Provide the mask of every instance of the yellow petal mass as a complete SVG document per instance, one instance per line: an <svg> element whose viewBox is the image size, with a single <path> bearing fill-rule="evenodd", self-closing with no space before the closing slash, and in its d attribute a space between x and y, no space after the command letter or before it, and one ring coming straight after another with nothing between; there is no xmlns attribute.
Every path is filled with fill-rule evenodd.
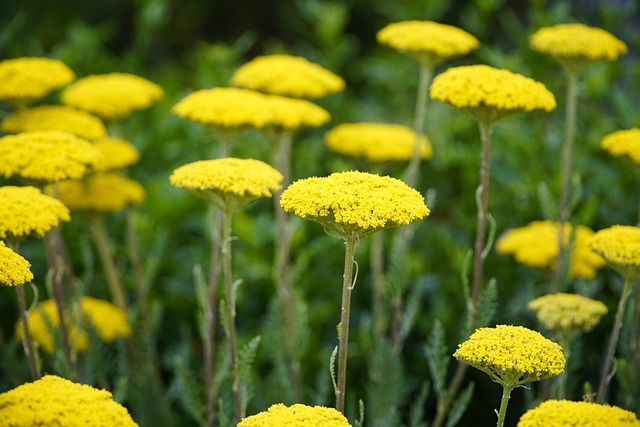
<svg viewBox="0 0 640 427"><path fill-rule="evenodd" d="M124 176L118 172L104 172L93 174L81 180L64 181L58 184L58 198L73 212L102 213L116 212L130 205L141 203L145 197L145 191L141 184Z"/></svg>
<svg viewBox="0 0 640 427"><path fill-rule="evenodd" d="M15 133L37 131L62 131L67 132L88 140L93 140L106 136L106 129L103 123L99 118L84 111L78 110L72 107L60 105L45 105L17 111L4 119L0 125L0 128L7 133Z"/></svg>
<svg viewBox="0 0 640 427"><path fill-rule="evenodd" d="M543 402L536 407L525 412L517 423L517 427L572 427L576 426L585 427L640 427L640 420L638 420L633 412L614 406L601 405L594 403L582 401L577 402L565 400L548 400Z"/></svg>
<svg viewBox="0 0 640 427"><path fill-rule="evenodd" d="M34 277L30 269L31 265L28 261L10 248L2 241L0 241L0 285L11 286L15 286L30 282Z"/></svg>
<svg viewBox="0 0 640 427"><path fill-rule="evenodd" d="M620 130L606 135L600 140L600 147L614 156L625 156L631 159L633 163L640 164L640 128L631 128L633 129Z"/></svg>
<svg viewBox="0 0 640 427"><path fill-rule="evenodd" d="M626 273L636 274L640 272L640 228L634 226L618 225L617 225L598 231L590 239L588 243L592 250L601 255L609 263L615 268Z"/></svg>
<svg viewBox="0 0 640 427"><path fill-rule="evenodd" d="M295 404L288 406L281 404L274 404L265 411L259 413L245 418L238 423L236 427L272 427L276 426L299 427L351 427L345 416L335 409L321 406L309 406L301 404Z"/></svg>
<svg viewBox="0 0 640 427"><path fill-rule="evenodd" d="M531 310L535 312L538 319L547 329L562 332L569 332L574 331L581 332L585 332L590 330L599 323L602 317L607 313L608 309L604 303L577 294L559 293L543 295L531 301L526 306Z"/></svg>
<svg viewBox="0 0 640 427"><path fill-rule="evenodd" d="M0 61L0 102L4 102L16 107L23 107L38 99L42 98L54 90L65 86L75 78L73 71L61 61L53 59L40 57L23 57Z"/></svg>

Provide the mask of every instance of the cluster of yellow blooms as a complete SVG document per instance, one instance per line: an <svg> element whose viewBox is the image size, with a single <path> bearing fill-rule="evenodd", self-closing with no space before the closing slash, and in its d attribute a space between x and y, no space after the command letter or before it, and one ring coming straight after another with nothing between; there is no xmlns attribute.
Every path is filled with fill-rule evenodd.
<svg viewBox="0 0 640 427"><path fill-rule="evenodd" d="M564 372L565 360L562 347L539 333L521 326L498 325L494 328L479 328L464 342L459 345L453 356L488 374L495 380L502 384L516 381L520 383L538 380L556 376Z"/></svg>
<svg viewBox="0 0 640 427"><path fill-rule="evenodd" d="M560 226L558 222L544 220L546 221L534 221L523 227L508 230L496 243L496 250L500 253L513 255L518 262L535 268L553 270L556 266L558 251L558 235ZM566 245L572 237L569 276L575 278L584 278L589 279L594 277L597 270L605 265L606 261L589 247L588 242L594 232L586 226L577 226L571 237L572 227L569 223L564 226L564 245Z"/></svg>
<svg viewBox="0 0 640 427"><path fill-rule="evenodd" d="M535 312L538 319L547 329L562 332L585 332L590 330L599 323L602 317L607 313L608 309L604 303L577 294L557 293L542 296L530 301L527 305L528 308Z"/></svg>
<svg viewBox="0 0 640 427"><path fill-rule="evenodd" d="M621 130L609 134L603 137L600 142L600 147L614 156L627 156L636 164L640 164L640 129L636 128Z"/></svg>
<svg viewBox="0 0 640 427"><path fill-rule="evenodd" d="M401 125L377 123L345 123L337 126L325 133L324 138L327 146L332 150L345 155L356 157L360 157L372 162L405 161L411 159L416 141L416 134L412 129ZM432 158L432 148L425 136L421 135L418 139L421 157L425 159Z"/></svg>
<svg viewBox="0 0 640 427"><path fill-rule="evenodd" d="M62 62L54 59L33 57L17 58L0 61L0 102L5 102L17 108L23 107L38 99L42 98L54 90L65 86L75 78L75 74Z"/></svg>
<svg viewBox="0 0 640 427"><path fill-rule="evenodd" d="M100 390L88 385L80 384L52 375L47 375L36 381L24 384L7 392L0 394L0 419L4 425L13 427L58 426L72 427L105 426L132 427L137 426L131 417L126 408L114 401L111 393L105 390Z"/></svg>
<svg viewBox="0 0 640 427"><path fill-rule="evenodd" d="M27 260L7 246L4 242L0 240L0 285L11 286L15 286L30 282L34 277L30 269L31 265Z"/></svg>
<svg viewBox="0 0 640 427"><path fill-rule="evenodd" d="M303 98L317 98L341 91L345 86L344 80L330 71L319 65L311 62L303 57L289 55L276 54L272 55L259 56L238 68L230 79L233 85L270 94Z"/></svg>
<svg viewBox="0 0 640 427"><path fill-rule="evenodd" d="M616 225L599 231L589 239L589 246L596 252L605 258L614 268L619 269L625 272L636 274L640 269L640 228L633 226Z"/></svg>
<svg viewBox="0 0 640 427"><path fill-rule="evenodd" d="M136 147L131 143L124 139L116 137L104 137L97 140L93 141L93 146L99 150L102 154L102 161L97 164L93 169L97 171L106 171L125 168L138 162L140 158L140 153Z"/></svg>
<svg viewBox="0 0 640 427"><path fill-rule="evenodd" d="M518 422L517 427L572 427L576 426L585 427L600 427L604 426L613 427L640 427L640 420L638 420L633 412L614 406L601 405L594 403L581 401L577 402L565 400L548 400L543 402L539 405L523 414Z"/></svg>
<svg viewBox="0 0 640 427"><path fill-rule="evenodd" d="M421 194L398 179L357 171L333 173L326 177L313 177L296 181L283 192L280 203L284 210L306 219L318 222L338 232L342 235L363 235L374 231L408 224L417 219L421 219L430 213Z"/></svg>
<svg viewBox="0 0 640 427"><path fill-rule="evenodd" d="M0 125L1 129L5 132L10 133L14 133L40 131L61 131L68 132L81 138L92 140L105 136L106 129L103 123L99 118L84 111L78 110L72 107L61 105L43 105L27 109L17 111L7 116Z"/></svg>
<svg viewBox="0 0 640 427"><path fill-rule="evenodd" d="M344 415L335 409L321 406L309 406L301 404L294 404L288 407L283 404L274 404L265 411L245 418L238 423L237 427L271 427L276 426L299 427L306 427L310 426L319 427L350 427L350 424Z"/></svg>

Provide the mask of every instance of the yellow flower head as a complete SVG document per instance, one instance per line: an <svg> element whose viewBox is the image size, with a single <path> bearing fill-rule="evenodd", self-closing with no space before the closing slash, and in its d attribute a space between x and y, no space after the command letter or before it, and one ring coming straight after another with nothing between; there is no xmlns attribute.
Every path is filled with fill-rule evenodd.
<svg viewBox="0 0 640 427"><path fill-rule="evenodd" d="M317 98L341 91L346 87L343 79L330 71L315 63L310 62L304 57L281 54L273 54L275 55L259 56L238 68L232 77L231 81L233 85L270 94L296 97L301 98Z"/></svg>
<svg viewBox="0 0 640 427"><path fill-rule="evenodd" d="M67 132L88 140L92 140L102 137L106 135L106 129L102 121L98 118L84 111L78 110L72 107L60 105L45 105L17 111L5 118L2 122L0 127L4 132L11 133L15 133L37 131L62 131Z"/></svg>
<svg viewBox="0 0 640 427"><path fill-rule="evenodd" d="M638 420L633 412L614 406L609 406L583 401L577 402L565 400L548 400L543 402L535 408L529 410L522 415L516 427L572 427L576 426L585 427L600 427L604 426L613 427L640 427L640 420Z"/></svg>
<svg viewBox="0 0 640 427"><path fill-rule="evenodd" d="M271 427L276 426L299 427L306 427L310 426L319 427L351 427L345 416L335 409L321 406L309 406L301 404L294 404L288 407L281 403L270 406L267 410L245 418L238 423L236 427Z"/></svg>
<svg viewBox="0 0 640 427"><path fill-rule="evenodd" d="M495 381L503 385L509 385L513 386L556 376L564 372L565 360L561 346L543 336L538 332L520 326L498 325L494 328L479 328L464 342L459 345L453 356L486 373Z"/></svg>
<svg viewBox="0 0 640 427"><path fill-rule="evenodd" d="M42 98L54 90L65 86L75 78L75 74L61 61L47 58L29 57L22 57L0 61L0 102L4 102L16 107L23 107L38 99Z"/></svg>
<svg viewBox="0 0 640 427"><path fill-rule="evenodd" d="M330 114L322 108L306 100L290 98L276 95L265 95L263 100L264 104L263 108L270 114L269 124L279 128L293 130L306 127L316 127L322 125L330 120Z"/></svg>
<svg viewBox="0 0 640 427"><path fill-rule="evenodd" d="M69 179L75 179L80 178L92 170L102 159L101 153L88 141L66 132L52 131L38 131L36 132L26 132L15 135L10 135L0 138L0 174L8 178L16 176L37 183L51 183Z"/></svg>
<svg viewBox="0 0 640 427"><path fill-rule="evenodd" d="M621 54L627 53L627 45L610 33L602 29L575 23L576 24L560 24L553 26L541 28L530 36L530 46L535 50L549 55L563 63L575 63L575 65L584 65L594 61L603 60L615 61Z"/></svg>
<svg viewBox="0 0 640 427"><path fill-rule="evenodd" d="M533 221L526 226L509 230L497 241L496 250L502 254L511 254L518 262L531 267L542 269L552 270L556 268L556 264L558 252L558 238L560 223L551 221ZM606 261L589 247L587 242L594 232L586 226L576 226L571 249L571 261L569 275L573 278L593 278L598 270L605 265ZM571 224L565 224L563 245L567 245L571 236L572 228Z"/></svg>
<svg viewBox="0 0 640 427"><path fill-rule="evenodd" d="M466 54L478 48L481 43L472 35L459 28L452 26L431 21L414 21L393 22L377 32L377 39L380 44L388 46L398 51L409 54L421 63L432 64L438 61Z"/></svg>
<svg viewBox="0 0 640 427"><path fill-rule="evenodd" d="M621 130L609 134L603 137L600 142L600 147L614 156L627 156L636 164L640 164L640 128L631 128L633 129Z"/></svg>
<svg viewBox="0 0 640 427"><path fill-rule="evenodd" d="M3 425L15 427L50 426L80 427L93 426L106 426L133 427L139 425L134 422L126 408L113 400L112 394L105 390L100 390L88 385L80 384L52 375L46 375L38 380L24 384L7 392L0 394L0 417L3 421Z"/></svg>
<svg viewBox="0 0 640 427"><path fill-rule="evenodd" d="M317 222L337 232L343 237L356 235L363 236L382 229L396 227L408 224L417 219L423 218L430 213L421 194L398 179L357 171L333 173L326 177L313 177L296 181L283 192L280 203L284 210L309 220Z"/></svg>
<svg viewBox="0 0 640 427"><path fill-rule="evenodd" d="M608 309L606 305L599 301L595 300L577 294L559 293L554 294L548 294L537 298L531 301L527 305L528 308L535 312L538 319L547 329L562 332L585 332L590 330L599 323L602 317L607 313Z"/></svg>
<svg viewBox="0 0 640 427"><path fill-rule="evenodd" d="M633 226L616 225L599 231L589 239L588 243L592 250L603 256L608 263L614 268L626 275L631 274L637 275L640 271L640 228Z"/></svg>
<svg viewBox="0 0 640 427"><path fill-rule="evenodd" d="M116 212L127 206L140 203L144 200L145 194L144 188L137 181L124 177L120 172L103 172L93 174L81 180L75 180L65 181L58 184L58 198L73 212L102 213Z"/></svg>
<svg viewBox="0 0 640 427"><path fill-rule="evenodd" d="M163 97L164 91L160 86L146 79L136 75L125 73L112 73L108 74L92 75L79 79L64 90L61 96L61 101L65 104L73 106L92 113L107 120L116 120L130 115L133 111L145 109Z"/></svg>
<svg viewBox="0 0 640 427"><path fill-rule="evenodd" d="M1 186L0 191L0 238L14 244L33 235L41 237L51 229L55 227L62 221L70 221L69 209L58 200L43 194L39 189L32 187Z"/></svg>
<svg viewBox="0 0 640 427"><path fill-rule="evenodd" d="M134 145L125 139L114 137L104 137L93 142L94 147L98 149L102 154L102 161L98 163L94 169L98 171L105 171L117 169L122 169L138 162L140 158L140 153Z"/></svg>
<svg viewBox="0 0 640 427"><path fill-rule="evenodd" d="M215 204L222 209L228 211L233 211L250 202L262 197L272 197L273 193L281 188L282 174L266 163L253 159L221 158L212 160L199 161L182 166L174 170L170 178L171 184L179 188L186 189L203 198Z"/></svg>
<svg viewBox="0 0 640 427"><path fill-rule="evenodd" d="M470 65L451 68L435 77L430 88L430 98L447 103L468 113L479 121L491 123L504 116L512 113L539 110L550 111L556 108L556 102L554 96L543 84L532 79L503 69L498 69L485 65Z"/></svg>
<svg viewBox="0 0 640 427"><path fill-rule="evenodd" d="M345 155L356 157L360 157L372 162L401 161L407 161L411 159L413 153L416 136L415 132L406 126L378 123L345 123L337 126L325 133L324 139L328 147L332 150ZM422 134L419 139L421 157L425 159L432 158L432 146Z"/></svg>
<svg viewBox="0 0 640 427"><path fill-rule="evenodd" d="M0 285L11 286L15 286L30 282L34 277L30 269L31 265L28 261L10 248L6 246L4 242L0 240Z"/></svg>

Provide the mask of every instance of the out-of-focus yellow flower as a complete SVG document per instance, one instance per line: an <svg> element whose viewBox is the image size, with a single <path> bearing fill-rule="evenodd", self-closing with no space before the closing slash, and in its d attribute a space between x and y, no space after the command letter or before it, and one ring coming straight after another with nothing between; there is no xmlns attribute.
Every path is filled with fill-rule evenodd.
<svg viewBox="0 0 640 427"><path fill-rule="evenodd" d="M98 118L84 111L78 110L72 107L60 105L44 105L36 107L17 111L9 115L2 121L1 126L2 130L8 133L14 133L38 131L62 131L67 132L88 140L94 140L106 135L106 129L102 121Z"/></svg>
<svg viewBox="0 0 640 427"><path fill-rule="evenodd" d="M525 412L521 417L516 427L572 427L576 426L585 427L600 427L604 426L613 427L640 427L640 421L636 417L634 413L615 406L602 405L583 401L577 402L565 400L547 400L536 407Z"/></svg>
<svg viewBox="0 0 640 427"><path fill-rule="evenodd" d="M273 427L277 426L298 427L350 427L350 424L343 414L333 408L318 406L309 406L301 404L294 404L288 407L281 403L270 406L267 410L245 418L238 423L236 427Z"/></svg>
<svg viewBox="0 0 640 427"><path fill-rule="evenodd" d="M30 269L31 265L27 260L7 246L3 241L0 241L0 285L11 286L15 286L30 282L34 277Z"/></svg>
<svg viewBox="0 0 640 427"><path fill-rule="evenodd" d="M138 162L140 158L140 153L136 147L131 143L124 139L116 137L104 137L93 142L94 147L98 149L102 154L102 160L93 168L97 171L106 171L125 168Z"/></svg>
<svg viewBox="0 0 640 427"><path fill-rule="evenodd" d="M631 128L633 129L621 130L609 134L603 137L600 142L600 146L609 153L614 156L627 156L636 164L640 164L640 129L636 128Z"/></svg>
<svg viewBox="0 0 640 427"><path fill-rule="evenodd" d="M614 268L622 272L625 276L629 274L636 275L640 272L640 228L633 226L616 225L596 232L590 239L588 243L592 250L601 255Z"/></svg>
<svg viewBox="0 0 640 427"><path fill-rule="evenodd" d="M590 330L599 323L602 317L607 313L608 309L606 305L599 301L576 294L560 293L543 295L531 301L527 305L528 308L535 312L538 319L547 329L562 332L585 332Z"/></svg>
<svg viewBox="0 0 640 427"><path fill-rule="evenodd" d="M330 120L330 114L322 108L306 100L289 98L276 95L265 95L263 100L264 104L263 108L270 114L269 124L277 128L289 130L295 130L303 128L316 127L322 125Z"/></svg>

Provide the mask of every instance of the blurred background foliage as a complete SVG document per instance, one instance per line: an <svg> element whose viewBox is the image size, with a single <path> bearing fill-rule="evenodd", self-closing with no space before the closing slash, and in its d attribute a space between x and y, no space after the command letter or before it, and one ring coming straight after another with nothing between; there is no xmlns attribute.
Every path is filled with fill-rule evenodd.
<svg viewBox="0 0 640 427"><path fill-rule="evenodd" d="M80 76L119 71L141 75L163 86L166 95L160 103L123 121L120 132L140 149L143 158L129 173L145 185L148 199L135 209L155 316L154 328L143 344L158 367L159 376L138 381L125 347L99 348L85 358L84 379L115 390L141 425L192 425L193 400L201 399L202 367L193 269L196 264L208 269L210 212L204 202L169 185L168 175L181 164L216 156L216 143L206 130L170 114L171 106L192 90L227 85L234 69L258 54L281 52L304 56L340 74L348 84L344 92L316 101L333 115L330 124L296 136L292 162L294 179L363 167L360 163L330 152L323 143L323 133L336 124L354 121L377 121L412 125L418 68L408 57L376 44L375 33L391 21L432 20L461 27L481 40L480 50L437 68L484 62L541 80L556 96L559 108L551 113L520 114L500 121L494 131L490 209L497 222L497 233L554 215L559 192L559 154L564 118L564 79L559 65L528 48L528 36L539 27L574 21L607 29L627 44L630 51L617 62L592 65L582 74L574 167L579 197L571 221L597 230L615 224L637 224L640 188L638 170L627 160L609 156L598 147L602 135L640 124L639 96L640 8L635 0L518 1L514 0L356 0L346 1L290 0L237 1L117 0L106 2L24 0L0 3L0 57L49 56L63 60ZM360 273L354 294L347 397L348 419L357 420L358 400L365 401L365 425L427 425L435 413L436 397L422 384L435 382L425 356L436 320L442 327L445 354L450 355L462 340L464 303L461 278L465 255L473 243L480 143L476 122L448 106L431 101L427 110L426 132L434 148L434 158L422 164L419 190L427 195L432 214L418 225L404 269L411 281L415 318L407 316L407 339L400 358L389 349L385 340L372 334L368 241L362 241L357 258ZM251 374L253 395L247 413L256 413L277 402L292 403L281 353L278 305L272 270L274 232L271 201L260 200L235 216L235 274L243 281L238 294L238 326L241 345L260 334L262 338ZM333 406L328 360L336 341L343 257L341 241L325 234L320 226L292 217L294 274L303 343L299 348L305 385L302 402ZM486 278L496 278L498 294L497 308L491 324L517 324L540 329L525 303L546 292L548 276L492 251L486 261ZM611 314L580 341L569 390L571 398L580 400L585 380L595 386L622 281L613 271L604 268L593 281L576 281L571 289L605 301ZM0 290L0 323L5 350L0 371L0 392L26 381L28 372L12 334L18 310L8 290ZM63 229L87 293L107 297L101 273L82 223L73 222ZM492 425L500 391L482 373L468 372L466 382L475 381L475 392L460 425ZM269 143L256 132L244 132L232 149L233 156L271 160ZM130 275L126 261L124 215L110 216L109 224L123 272ZM515 390L507 419L509 426L536 400L537 383L529 390ZM24 255L32 261L39 286L47 275L41 242L24 243ZM623 356L633 340L635 304L631 304L621 345ZM622 404L627 393L614 379L611 402ZM394 164L385 169L392 176L402 177L404 165ZM230 394L222 393L222 408L230 404ZM637 393L631 410L640 411L640 399ZM55 93L46 102L57 102ZM547 188L550 198L540 197Z"/></svg>

